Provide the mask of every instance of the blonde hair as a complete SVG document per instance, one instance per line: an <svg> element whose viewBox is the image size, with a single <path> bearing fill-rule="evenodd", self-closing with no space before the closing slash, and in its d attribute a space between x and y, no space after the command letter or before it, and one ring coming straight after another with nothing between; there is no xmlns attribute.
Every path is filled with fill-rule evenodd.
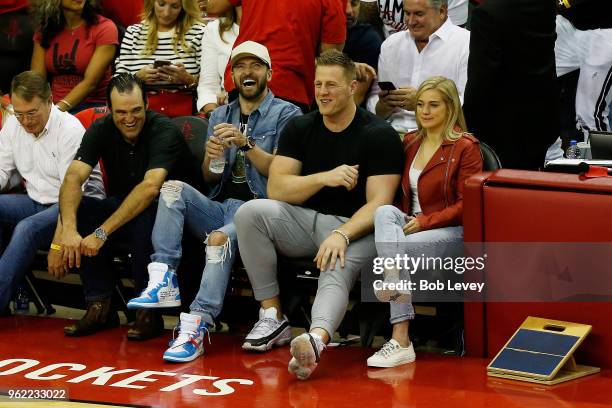
<svg viewBox="0 0 612 408"><path fill-rule="evenodd" d="M174 52L177 53L180 45L180 47L184 53L191 54L195 52L191 47L187 45L185 37L187 33L195 23L201 22L200 12L196 0L181 0L182 8L177 19L175 26L175 35L172 41ZM146 27L146 34L147 36L145 46L143 50L144 55L150 55L156 50L158 43L158 35L157 37L158 25L155 13L155 7L154 3L159 0L144 0L144 10L141 16L143 23Z"/></svg>
<svg viewBox="0 0 612 408"><path fill-rule="evenodd" d="M453 141L458 140L467 130L465 118L462 109L457 88L453 80L440 76L434 76L424 81L417 90L416 97L417 102L423 93L430 90L435 90L439 92L447 108L447 114L446 125L443 133L445 139ZM422 126L416 114L416 120L419 131L419 136L422 137L426 136L426 130Z"/></svg>

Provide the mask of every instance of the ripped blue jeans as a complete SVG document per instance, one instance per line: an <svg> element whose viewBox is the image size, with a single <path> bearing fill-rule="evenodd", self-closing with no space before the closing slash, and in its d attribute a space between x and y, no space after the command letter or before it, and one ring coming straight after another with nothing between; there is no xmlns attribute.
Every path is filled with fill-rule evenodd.
<svg viewBox="0 0 612 408"><path fill-rule="evenodd" d="M176 270L180 262L182 251L181 242L185 225L193 235L202 238L208 245L208 235L216 231L223 233L229 238L223 246L206 246L206 265L204 269L199 290L190 308L191 313L199 315L209 324L213 324L215 318L220 314L237 248L237 239L233 219L237 209L245 202L234 199L228 199L223 202L213 201L188 184L178 181L168 181L162 186L152 238L154 253L151 257L152 262L166 263L170 269Z"/></svg>

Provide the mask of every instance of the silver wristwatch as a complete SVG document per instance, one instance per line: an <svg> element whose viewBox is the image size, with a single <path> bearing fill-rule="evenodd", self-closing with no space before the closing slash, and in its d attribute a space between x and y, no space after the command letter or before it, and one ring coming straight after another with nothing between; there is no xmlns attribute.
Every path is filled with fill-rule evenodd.
<svg viewBox="0 0 612 408"><path fill-rule="evenodd" d="M94 232L94 236L104 242L106 241L108 237L106 232L100 227L98 227Z"/></svg>

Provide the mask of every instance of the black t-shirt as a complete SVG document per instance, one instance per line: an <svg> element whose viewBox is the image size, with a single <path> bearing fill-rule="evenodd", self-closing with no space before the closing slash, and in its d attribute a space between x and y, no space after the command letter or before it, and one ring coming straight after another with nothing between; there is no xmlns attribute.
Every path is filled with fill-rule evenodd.
<svg viewBox="0 0 612 408"><path fill-rule="evenodd" d="M365 185L369 175L402 174L404 156L400 139L396 131L384 120L358 107L355 118L346 129L337 133L329 131L324 125L322 117L318 111L294 118L288 122L280 137L277 155L294 158L302 163L301 172L302 176L331 170L343 164L350 165L359 164L359 176L357 186L349 192L345 187L325 187L308 199L303 205L324 214L350 217L366 203Z"/></svg>
<svg viewBox="0 0 612 408"><path fill-rule="evenodd" d="M178 179L198 186L197 170L198 166L195 159L191 154L180 131L167 117L152 111L147 111L144 126L135 145L128 143L123 137L112 120L112 115L108 115L95 122L87 129L75 159L94 167L101 158L103 164L108 186L107 197L122 197L128 195L134 187L144 179L144 175L148 170L162 168L169 172L167 179Z"/></svg>
<svg viewBox="0 0 612 408"><path fill-rule="evenodd" d="M221 202L229 198L231 198L246 201L253 199L254 195L249 188L246 177L246 160L245 153L239 149L236 149L235 160L231 172L230 178L221 188L221 192L215 200ZM241 113L240 120L240 132L244 134L248 123L249 116Z"/></svg>

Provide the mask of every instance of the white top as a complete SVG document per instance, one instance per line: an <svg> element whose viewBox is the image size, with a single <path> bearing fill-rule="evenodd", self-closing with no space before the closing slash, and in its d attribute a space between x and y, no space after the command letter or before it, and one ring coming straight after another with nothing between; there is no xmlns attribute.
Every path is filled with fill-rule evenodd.
<svg viewBox="0 0 612 408"><path fill-rule="evenodd" d="M386 37L397 32L406 30L407 26L404 21L403 0L368 0L365 2L378 2L379 12L381 18L383 22L383 27ZM448 0L448 16L452 23L456 25L463 25L467 23L469 7L469 0Z"/></svg>
<svg viewBox="0 0 612 408"><path fill-rule="evenodd" d="M556 71L557 76L561 76L575 70L580 68L588 53L590 46L591 38L589 31L585 31L577 30L567 19L560 15L556 16L556 32L557 36L555 44L555 49Z"/></svg>
<svg viewBox="0 0 612 408"><path fill-rule="evenodd" d="M79 147L85 130L78 119L66 112L62 112L53 104L49 118L44 129L38 137L25 131L14 116L10 116L0 131L0 189L4 188L16 170L25 181L27 193L32 200L42 204L50 204L57 203L59 198L59 190L65 174ZM89 192L94 196L104 198L104 190L101 175L97 166L98 170L91 175Z"/></svg>
<svg viewBox="0 0 612 408"><path fill-rule="evenodd" d="M229 60L232 48L239 32L239 26L234 22L232 29L223 33L223 39L219 34L219 20L214 20L207 25L202 38L201 46L202 50L200 64L201 70L197 92L198 95L197 106L198 111L207 104L217 102L217 95L223 88L223 81L225 69Z"/></svg>
<svg viewBox="0 0 612 408"><path fill-rule="evenodd" d="M120 48L120 54L116 61L116 73L130 72L134 74L141 69L148 65L152 65L156 59L170 61L175 64L179 62L185 66L187 72L193 75L199 75L200 71L201 43L202 37L205 27L202 23L195 23L185 35L185 41L188 46L192 48L192 52L188 53L184 52L179 42L176 54L172 44L172 40L175 34L175 30L164 32L158 32L158 42L156 50L150 55L146 56L142 54L145 47L147 35L147 25L143 23L128 26Z"/></svg>
<svg viewBox="0 0 612 408"><path fill-rule="evenodd" d="M448 16L453 24L458 25L462 25L466 24L468 19L469 5L469 0L448 0Z"/></svg>
<svg viewBox="0 0 612 408"><path fill-rule="evenodd" d="M418 193L418 180L423 170L419 170L414 167L414 159L410 166L409 173L409 180L411 195L411 212L414 214L422 212L419 200Z"/></svg>
<svg viewBox="0 0 612 408"><path fill-rule="evenodd" d="M454 25L447 19L443 25L429 37L429 42L420 53L412 36L407 30L392 35L382 43L378 66L378 81L390 81L397 87L411 87L418 88L423 81L433 76L440 75L455 81L462 101L467 79L467 71L470 35L469 31ZM408 111L397 107L388 120L394 128L400 132L407 132L417 128L414 111ZM374 112L379 96L380 88L375 80L367 102L368 111Z"/></svg>

